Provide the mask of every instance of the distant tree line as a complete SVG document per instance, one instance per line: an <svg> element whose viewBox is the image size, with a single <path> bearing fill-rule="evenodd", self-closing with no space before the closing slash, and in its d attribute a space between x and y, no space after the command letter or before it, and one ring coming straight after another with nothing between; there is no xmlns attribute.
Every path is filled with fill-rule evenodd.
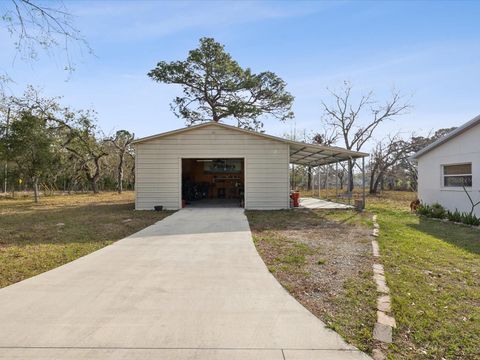
<svg viewBox="0 0 480 360"><path fill-rule="evenodd" d="M1 97L0 102L0 161L3 165L0 174L1 185L4 192L11 192L27 190L33 190L36 202L40 192L51 193L58 191L70 192L83 191L92 191L97 194L100 190L114 190L121 192L125 189L134 189L134 155L131 143L135 136L127 130L120 130L109 136L105 135L98 126L94 110L76 110L60 104L60 98L46 98L30 86L21 97Z"/></svg>

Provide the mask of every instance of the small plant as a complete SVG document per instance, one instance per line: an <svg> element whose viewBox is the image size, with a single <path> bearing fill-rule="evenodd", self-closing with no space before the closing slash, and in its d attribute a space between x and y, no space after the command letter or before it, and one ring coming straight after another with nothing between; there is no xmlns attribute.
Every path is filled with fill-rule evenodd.
<svg viewBox="0 0 480 360"><path fill-rule="evenodd" d="M453 212L449 211L447 213L447 217L449 221L458 222L462 222L462 215L457 209Z"/></svg>
<svg viewBox="0 0 480 360"><path fill-rule="evenodd" d="M479 226L480 226L480 218L478 218L475 214L471 213L463 213L461 217L461 222L468 225Z"/></svg>
<svg viewBox="0 0 480 360"><path fill-rule="evenodd" d="M317 264L320 265L324 265L325 264L325 260L323 259L321 259L317 261Z"/></svg>

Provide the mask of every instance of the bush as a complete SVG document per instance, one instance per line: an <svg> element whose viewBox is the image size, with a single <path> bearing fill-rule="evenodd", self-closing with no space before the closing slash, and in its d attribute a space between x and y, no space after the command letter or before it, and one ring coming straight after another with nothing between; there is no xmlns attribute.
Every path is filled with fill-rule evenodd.
<svg viewBox="0 0 480 360"><path fill-rule="evenodd" d="M445 208L441 205L437 203L435 203L431 205L431 217L440 219L444 219L446 216L446 212Z"/></svg>
<svg viewBox="0 0 480 360"><path fill-rule="evenodd" d="M462 215L457 209L453 212L449 211L447 211L447 217L449 221L458 222L462 222Z"/></svg>
<svg viewBox="0 0 480 360"><path fill-rule="evenodd" d="M420 204L418 208L417 209L417 213L428 217L442 219L446 217L447 213L444 207L437 203L435 203L431 205L424 204Z"/></svg>
<svg viewBox="0 0 480 360"><path fill-rule="evenodd" d="M429 205L425 204L420 204L417 208L417 210L416 210L419 215L423 215L429 217L431 212L431 207Z"/></svg>

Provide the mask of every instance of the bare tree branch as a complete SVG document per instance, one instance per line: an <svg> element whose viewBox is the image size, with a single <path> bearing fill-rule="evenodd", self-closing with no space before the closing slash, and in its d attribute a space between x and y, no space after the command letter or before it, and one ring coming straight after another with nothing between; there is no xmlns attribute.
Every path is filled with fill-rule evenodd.
<svg viewBox="0 0 480 360"><path fill-rule="evenodd" d="M75 70L75 65L72 59L71 48L72 43L78 44L81 52L86 49L88 53L93 54L93 51L86 40L82 35L79 29L74 26L73 15L67 11L62 3L54 7L47 6L37 1L31 0L10 0L11 8L5 6L0 15L0 20L4 22L14 41L14 44L18 54L25 60L32 61L37 59L39 49L49 52L52 48L60 48L65 55L66 59L65 70L71 72Z"/></svg>
<svg viewBox="0 0 480 360"><path fill-rule="evenodd" d="M339 91L334 91L328 90L333 99L330 105L322 101L322 107L324 112L323 119L324 124L336 130L343 140L343 144L347 149L352 150L360 151L363 147L372 137L379 126L386 121L395 119L397 117L406 113L411 107L399 93L393 90L391 98L381 105L374 99L374 95L372 91L360 96L356 103L352 98L352 87L350 83L344 82L343 88ZM354 161L350 160L348 168L349 168L350 190L353 190L353 171Z"/></svg>

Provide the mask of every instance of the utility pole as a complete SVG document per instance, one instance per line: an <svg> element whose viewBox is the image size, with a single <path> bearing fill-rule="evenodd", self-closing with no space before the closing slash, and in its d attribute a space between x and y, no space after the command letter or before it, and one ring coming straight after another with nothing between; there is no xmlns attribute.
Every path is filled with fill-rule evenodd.
<svg viewBox="0 0 480 360"><path fill-rule="evenodd" d="M8 157L7 159L8 150L5 156L4 175L4 191L5 195L7 192L7 188L8 182L7 183L8 169ZM5 136L8 141L9 130L10 112L10 108L9 106L7 110L6 125Z"/></svg>

